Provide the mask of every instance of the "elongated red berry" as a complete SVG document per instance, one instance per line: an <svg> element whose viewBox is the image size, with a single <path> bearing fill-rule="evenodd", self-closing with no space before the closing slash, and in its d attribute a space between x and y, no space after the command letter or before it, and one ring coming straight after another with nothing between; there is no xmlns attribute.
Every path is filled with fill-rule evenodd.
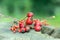
<svg viewBox="0 0 60 40"><path fill-rule="evenodd" d="M34 22L31 20L31 17L28 17L26 21L26 25L30 25Z"/></svg>
<svg viewBox="0 0 60 40"><path fill-rule="evenodd" d="M30 31L30 27L28 26L24 27L26 28L26 32L29 32Z"/></svg>
<svg viewBox="0 0 60 40"><path fill-rule="evenodd" d="M24 26L24 21L20 21L19 24L19 28L23 28Z"/></svg>
<svg viewBox="0 0 60 40"><path fill-rule="evenodd" d="M18 31L19 33L23 31L19 29Z"/></svg>
<svg viewBox="0 0 60 40"><path fill-rule="evenodd" d="M16 30L19 26L15 25L14 26Z"/></svg>
<svg viewBox="0 0 60 40"><path fill-rule="evenodd" d="M32 12L28 12L27 17L33 17L33 13Z"/></svg>
<svg viewBox="0 0 60 40"><path fill-rule="evenodd" d="M41 26L42 24L43 23L38 20L35 20L34 26Z"/></svg>
<svg viewBox="0 0 60 40"><path fill-rule="evenodd" d="M19 32L24 33L26 32L26 29L24 28L20 28L22 29L18 30Z"/></svg>
<svg viewBox="0 0 60 40"><path fill-rule="evenodd" d="M40 31L41 29L41 27L40 26L36 26L34 27L35 31Z"/></svg>
<svg viewBox="0 0 60 40"><path fill-rule="evenodd" d="M19 28L23 28L24 26L23 22L22 24L21 22L19 25Z"/></svg>

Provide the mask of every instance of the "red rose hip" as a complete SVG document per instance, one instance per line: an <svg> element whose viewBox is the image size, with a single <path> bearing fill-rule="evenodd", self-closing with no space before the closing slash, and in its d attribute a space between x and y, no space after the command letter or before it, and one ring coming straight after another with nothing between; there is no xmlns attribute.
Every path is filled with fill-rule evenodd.
<svg viewBox="0 0 60 40"><path fill-rule="evenodd" d="M31 17L28 17L26 21L26 25L30 25L34 22L31 20Z"/></svg>
<svg viewBox="0 0 60 40"><path fill-rule="evenodd" d="M26 32L29 32L30 31L30 27L28 26L24 27L26 28Z"/></svg>
<svg viewBox="0 0 60 40"><path fill-rule="evenodd" d="M33 17L33 13L32 12L28 12L27 17Z"/></svg>
<svg viewBox="0 0 60 40"><path fill-rule="evenodd" d="M23 20L19 22L19 28L23 28L24 26L24 21Z"/></svg>
<svg viewBox="0 0 60 40"><path fill-rule="evenodd" d="M24 28L20 28L22 29L18 30L18 32L25 33L26 31L26 29Z"/></svg>
<svg viewBox="0 0 60 40"><path fill-rule="evenodd" d="M35 25L34 30L38 32L39 30L40 32L41 28L40 26L36 26Z"/></svg>

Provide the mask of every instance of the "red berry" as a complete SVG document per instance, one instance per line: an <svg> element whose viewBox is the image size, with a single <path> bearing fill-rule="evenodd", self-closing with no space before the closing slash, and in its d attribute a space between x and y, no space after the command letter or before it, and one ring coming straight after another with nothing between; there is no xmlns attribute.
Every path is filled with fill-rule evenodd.
<svg viewBox="0 0 60 40"><path fill-rule="evenodd" d="M40 26L36 26L34 27L35 31L40 31L41 29L41 27Z"/></svg>
<svg viewBox="0 0 60 40"><path fill-rule="evenodd" d="M18 30L18 32L22 32L22 30Z"/></svg>
<svg viewBox="0 0 60 40"><path fill-rule="evenodd" d="M42 24L43 23L38 20L35 20L34 26L41 26Z"/></svg>
<svg viewBox="0 0 60 40"><path fill-rule="evenodd" d="M30 27L28 26L25 27L27 32L30 31Z"/></svg>
<svg viewBox="0 0 60 40"><path fill-rule="evenodd" d="M14 30L13 32L15 33L17 31Z"/></svg>
<svg viewBox="0 0 60 40"><path fill-rule="evenodd" d="M39 23L35 23L34 26L41 26L42 24L38 22Z"/></svg>
<svg viewBox="0 0 60 40"><path fill-rule="evenodd" d="M19 28L23 28L24 26L24 21L20 21L19 24Z"/></svg>
<svg viewBox="0 0 60 40"><path fill-rule="evenodd" d="M16 28L15 27L11 27L13 28L9 29L15 33L16 32Z"/></svg>
<svg viewBox="0 0 60 40"><path fill-rule="evenodd" d="M30 25L34 22L31 20L31 17L28 17L26 21L27 26L28 25Z"/></svg>
<svg viewBox="0 0 60 40"><path fill-rule="evenodd" d="M24 28L20 28L22 29L18 30L19 32L23 33L27 30Z"/></svg>
<svg viewBox="0 0 60 40"><path fill-rule="evenodd" d="M21 22L19 25L19 28L23 28L24 26L23 22L22 24Z"/></svg>
<svg viewBox="0 0 60 40"><path fill-rule="evenodd" d="M10 30L12 30L12 31L16 29L13 27L11 27Z"/></svg>
<svg viewBox="0 0 60 40"><path fill-rule="evenodd" d="M9 29L12 30L12 28Z"/></svg>
<svg viewBox="0 0 60 40"><path fill-rule="evenodd" d="M15 29L17 29L19 27L16 25L14 25Z"/></svg>
<svg viewBox="0 0 60 40"><path fill-rule="evenodd" d="M18 26L15 25L11 27L10 30L14 32L16 32L18 27Z"/></svg>
<svg viewBox="0 0 60 40"><path fill-rule="evenodd" d="M32 12L28 12L27 17L33 17L33 13Z"/></svg>

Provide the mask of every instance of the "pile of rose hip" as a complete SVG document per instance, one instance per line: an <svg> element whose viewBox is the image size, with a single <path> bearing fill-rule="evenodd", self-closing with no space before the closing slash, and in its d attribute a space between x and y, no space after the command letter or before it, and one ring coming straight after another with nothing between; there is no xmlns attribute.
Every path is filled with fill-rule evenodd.
<svg viewBox="0 0 60 40"><path fill-rule="evenodd" d="M14 25L9 29L14 32L18 32L23 33L31 31L29 30L32 29L33 29L38 32L41 31L42 25L47 25L46 20L41 22L39 19L33 19L33 13L32 12L28 12L28 13L25 20L20 20L18 23L18 25Z"/></svg>

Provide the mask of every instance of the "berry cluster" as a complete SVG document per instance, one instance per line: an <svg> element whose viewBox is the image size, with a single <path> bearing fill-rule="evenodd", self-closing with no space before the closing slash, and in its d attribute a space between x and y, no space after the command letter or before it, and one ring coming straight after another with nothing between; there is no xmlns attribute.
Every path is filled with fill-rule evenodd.
<svg viewBox="0 0 60 40"><path fill-rule="evenodd" d="M33 13L32 12L28 12L26 20L22 20L18 21L18 25L14 25L9 29L14 32L15 32L19 31L17 32L23 33L31 31L29 30L32 29L33 29L38 32L42 29L42 25L47 25L46 21L42 21L42 23L39 19L35 19L34 21L33 17Z"/></svg>

